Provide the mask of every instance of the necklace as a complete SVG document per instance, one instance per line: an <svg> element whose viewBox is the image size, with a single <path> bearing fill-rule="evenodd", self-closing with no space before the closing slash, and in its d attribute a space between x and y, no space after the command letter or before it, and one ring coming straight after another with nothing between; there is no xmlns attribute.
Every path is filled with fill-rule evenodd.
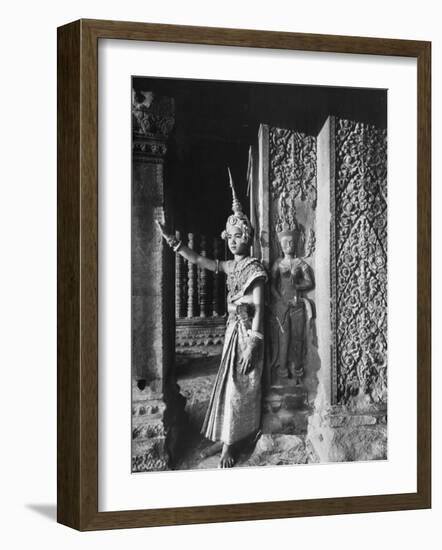
<svg viewBox="0 0 442 550"><path fill-rule="evenodd" d="M243 281L243 276L250 264L254 262L254 258L248 257L244 257L237 261L235 259L234 262L233 269L229 272L227 281L229 293L232 295L236 295L241 289L245 281Z"/></svg>

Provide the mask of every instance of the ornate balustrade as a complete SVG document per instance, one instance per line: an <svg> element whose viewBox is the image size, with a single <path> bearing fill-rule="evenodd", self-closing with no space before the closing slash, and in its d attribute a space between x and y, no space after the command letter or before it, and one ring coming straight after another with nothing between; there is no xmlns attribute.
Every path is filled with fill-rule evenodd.
<svg viewBox="0 0 442 550"><path fill-rule="evenodd" d="M200 268L184 259L181 255L177 254L175 268L176 279L175 284L176 346L176 353L180 355L207 356L220 354L224 340L225 322L225 285L224 276ZM177 231L176 235L183 243L203 256L222 260L225 256L223 242L218 238L210 238L204 235L187 234Z"/></svg>

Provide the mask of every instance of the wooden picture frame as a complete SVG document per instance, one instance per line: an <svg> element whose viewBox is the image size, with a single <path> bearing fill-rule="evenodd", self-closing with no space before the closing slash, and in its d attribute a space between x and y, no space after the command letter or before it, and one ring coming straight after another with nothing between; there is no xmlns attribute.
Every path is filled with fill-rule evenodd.
<svg viewBox="0 0 442 550"><path fill-rule="evenodd" d="M197 27L96 20L80 20L58 28L58 362L58 522L82 531L91 530L247 520L429 508L431 504L431 300L430 234L431 106L431 46L430 42L370 38ZM418 235L417 250L418 282L417 323L417 492L413 493L221 505L106 512L98 512L98 197L98 43L100 39L149 41L337 53L411 57L417 59L418 83L417 203Z"/></svg>

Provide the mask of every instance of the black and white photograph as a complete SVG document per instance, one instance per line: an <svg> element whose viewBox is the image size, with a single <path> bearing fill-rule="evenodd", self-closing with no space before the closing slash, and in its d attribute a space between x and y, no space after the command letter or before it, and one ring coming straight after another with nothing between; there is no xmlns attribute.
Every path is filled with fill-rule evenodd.
<svg viewBox="0 0 442 550"><path fill-rule="evenodd" d="M442 515L442 402L436 389L442 387L442 285L442 247L436 243L442 231L442 159L442 37L437 3L426 0L401 5L375 0L361 8L349 0L257 3L251 0L136 2L78 0L74 3L25 2L4 4L2 114L3 141L2 260L2 488L3 548L61 550L141 550L236 550L268 550L279 544L316 550L342 550L347 544L361 550L432 549L440 538Z"/></svg>
<svg viewBox="0 0 442 550"><path fill-rule="evenodd" d="M132 120L131 290L132 360L132 472L273 466L387 460L387 355L388 348L387 235L387 90L250 82L175 79L133 75L130 104Z"/></svg>

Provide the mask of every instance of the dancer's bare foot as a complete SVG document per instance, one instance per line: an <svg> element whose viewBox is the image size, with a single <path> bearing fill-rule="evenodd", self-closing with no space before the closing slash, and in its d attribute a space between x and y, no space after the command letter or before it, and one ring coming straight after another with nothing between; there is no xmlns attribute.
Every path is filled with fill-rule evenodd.
<svg viewBox="0 0 442 550"><path fill-rule="evenodd" d="M222 442L218 441L217 441L205 449L203 449L200 453L200 457L203 459L210 457L216 454L221 451L223 444Z"/></svg>
<svg viewBox="0 0 442 550"><path fill-rule="evenodd" d="M235 461L234 460L231 449L231 445L223 444L222 451L220 459L220 468L229 468L233 467Z"/></svg>

